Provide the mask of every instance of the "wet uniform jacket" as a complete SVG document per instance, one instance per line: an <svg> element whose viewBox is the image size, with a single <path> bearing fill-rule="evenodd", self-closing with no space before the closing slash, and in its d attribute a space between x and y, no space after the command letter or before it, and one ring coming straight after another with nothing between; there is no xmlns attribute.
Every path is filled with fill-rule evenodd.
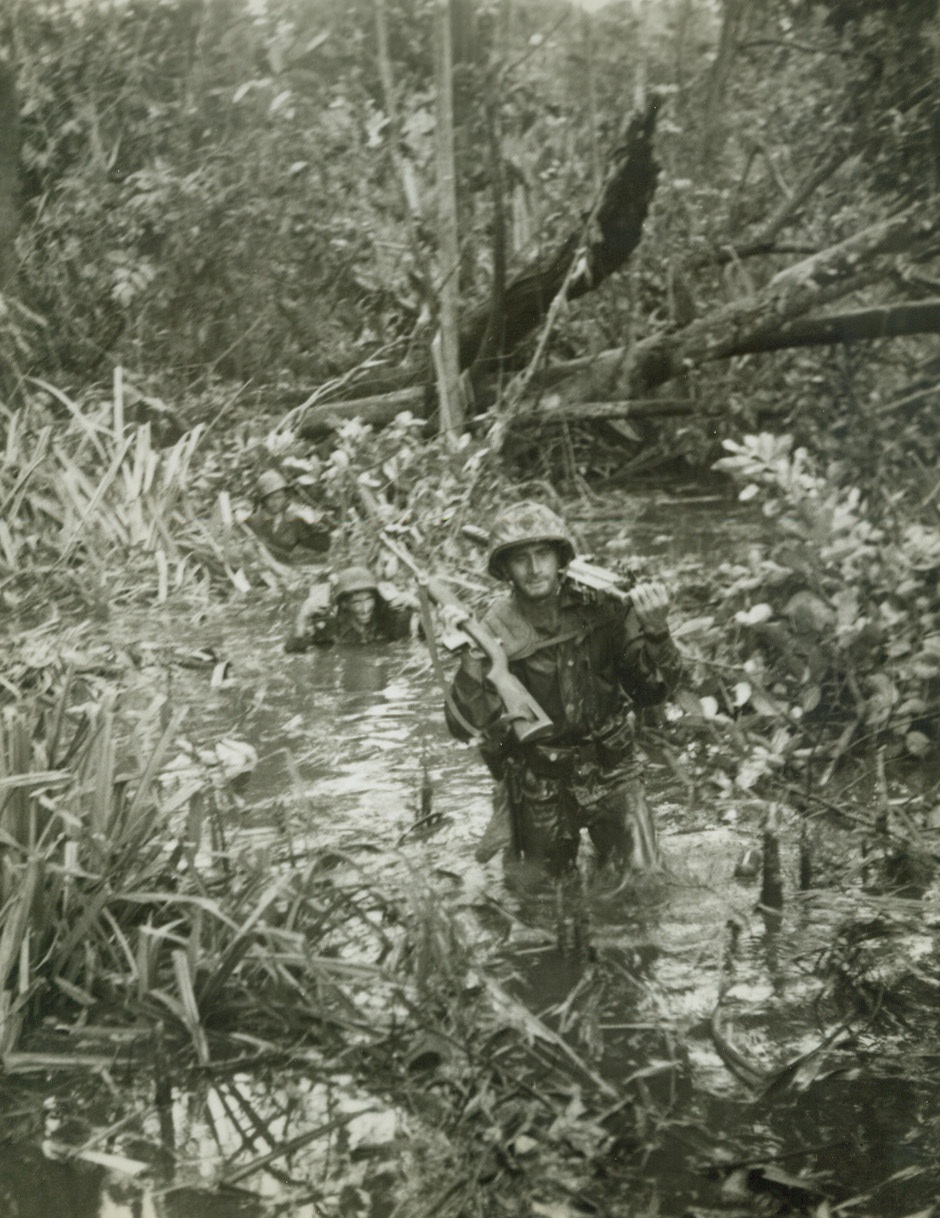
<svg viewBox="0 0 940 1218"><path fill-rule="evenodd" d="M472 727L485 733L481 749L489 767L498 776L508 756L526 760L588 747L602 769L622 761L633 741L626 724L630 707L644 708L662 703L677 685L681 672L681 659L667 631L656 638L644 634L633 608L608 595L585 592L567 580L561 587L559 623L551 631L533 625L512 592L496 600L485 616L484 623L503 642L511 671L531 693L554 723L554 732L536 745L520 744L500 718L503 710L499 697L482 675L485 663L466 653L451 685L452 704ZM448 705L446 712L449 729L457 738L467 740L470 734Z"/></svg>
<svg viewBox="0 0 940 1218"><path fill-rule="evenodd" d="M327 617L319 619L313 624L311 642L316 645L328 644L333 642L356 643L389 642L409 638L411 625L411 610L407 607L400 608L391 606L378 596L374 617L364 629L349 615L340 610L330 613Z"/></svg>
<svg viewBox="0 0 940 1218"><path fill-rule="evenodd" d="M322 554L328 551L331 539L329 528L324 524L315 525L295 515L284 512L272 517L257 509L248 518L245 523L272 552L275 557L283 561L310 553Z"/></svg>

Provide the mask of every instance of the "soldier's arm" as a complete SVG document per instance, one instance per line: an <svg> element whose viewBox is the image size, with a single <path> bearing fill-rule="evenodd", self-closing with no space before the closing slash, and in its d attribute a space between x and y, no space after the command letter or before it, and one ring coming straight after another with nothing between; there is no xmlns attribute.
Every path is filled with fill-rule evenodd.
<svg viewBox="0 0 940 1218"><path fill-rule="evenodd" d="M671 636L668 623L669 597L664 584L654 582L635 585L630 594L631 604L624 621L624 643L621 668L621 683L638 706L651 706L665 701L679 684L683 669L681 657Z"/></svg>
<svg viewBox="0 0 940 1218"><path fill-rule="evenodd" d="M298 652L314 645L332 642L335 636L335 614L331 611L328 586L313 589L300 607L295 621L293 633L287 641L284 648L289 652Z"/></svg>
<svg viewBox="0 0 940 1218"><path fill-rule="evenodd" d="M508 735L508 727L498 722L502 719L503 709L501 700L495 689L485 681L486 658L465 646L460 663L450 687L450 697L445 706L445 717L451 734L461 740L468 740L470 735L465 724L460 721L454 713L455 707L465 722L477 731L502 736Z"/></svg>

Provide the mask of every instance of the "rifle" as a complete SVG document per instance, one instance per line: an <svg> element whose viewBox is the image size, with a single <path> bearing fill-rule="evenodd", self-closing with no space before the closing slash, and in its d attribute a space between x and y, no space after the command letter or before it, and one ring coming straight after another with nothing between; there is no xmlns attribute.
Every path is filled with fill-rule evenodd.
<svg viewBox="0 0 940 1218"><path fill-rule="evenodd" d="M576 557L570 563L567 568L567 575L575 584L591 591L608 593L625 604L630 602L630 592L623 587L624 577L616 572ZM488 533L483 529L471 524L466 524L461 527L461 533L469 539L481 545L486 545L488 541Z"/></svg>
<svg viewBox="0 0 940 1218"><path fill-rule="evenodd" d="M534 741L549 734L553 729L553 722L526 688L509 670L507 657L500 641L487 627L477 620L441 578L431 575L420 567L405 547L382 532L379 539L415 577L421 591L437 605L450 607L459 613L457 620L463 634L483 651L491 663L486 675L501 699L504 709L504 716L519 741ZM428 642L433 648L433 638L429 633Z"/></svg>

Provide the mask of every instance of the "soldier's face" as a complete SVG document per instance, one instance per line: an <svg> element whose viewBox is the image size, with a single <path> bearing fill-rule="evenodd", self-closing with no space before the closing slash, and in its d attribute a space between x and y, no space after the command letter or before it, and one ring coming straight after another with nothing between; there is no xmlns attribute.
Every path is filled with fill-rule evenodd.
<svg viewBox="0 0 940 1218"><path fill-rule="evenodd" d="M375 596L373 592L365 590L350 594L346 599L349 614L359 625L366 625L371 621L375 606Z"/></svg>
<svg viewBox="0 0 940 1218"><path fill-rule="evenodd" d="M277 515L286 508L289 501L289 493L284 489L273 492L264 498L263 503L264 510L271 515Z"/></svg>
<svg viewBox="0 0 940 1218"><path fill-rule="evenodd" d="M513 547L504 558L505 569L518 594L525 600L537 602L553 596L558 590L561 565L558 550L553 544L544 542L532 542Z"/></svg>

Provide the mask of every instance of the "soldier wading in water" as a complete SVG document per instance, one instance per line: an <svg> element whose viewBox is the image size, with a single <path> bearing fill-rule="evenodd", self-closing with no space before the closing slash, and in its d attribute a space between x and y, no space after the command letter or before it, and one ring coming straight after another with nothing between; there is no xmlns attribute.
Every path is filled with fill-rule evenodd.
<svg viewBox="0 0 940 1218"><path fill-rule="evenodd" d="M501 641L512 671L552 719L552 730L536 743L518 741L504 717L502 704L486 677L487 660L473 648L466 648L452 683L446 713L451 734L464 741L480 731L482 756L497 781L494 818L476 855L482 861L506 844L506 860L517 859L559 877L574 868L582 829L587 829L601 865L656 867L658 860L655 838L638 771L632 709L662 704L678 683L682 663L667 626L668 593L658 581L636 585L625 603L612 594L582 590L566 577L566 568L575 556L575 545L563 521L545 505L524 501L506 509L495 519L489 539L488 572L509 584L508 594L495 599L482 621Z"/></svg>
<svg viewBox="0 0 940 1218"><path fill-rule="evenodd" d="M293 632L285 644L285 651L293 653L305 651L310 647L338 643L363 644L392 641L410 637L412 618L417 606L413 597L387 583L378 581L370 569L362 566L349 566L337 572L332 588L326 583L315 584L298 612Z"/></svg>

